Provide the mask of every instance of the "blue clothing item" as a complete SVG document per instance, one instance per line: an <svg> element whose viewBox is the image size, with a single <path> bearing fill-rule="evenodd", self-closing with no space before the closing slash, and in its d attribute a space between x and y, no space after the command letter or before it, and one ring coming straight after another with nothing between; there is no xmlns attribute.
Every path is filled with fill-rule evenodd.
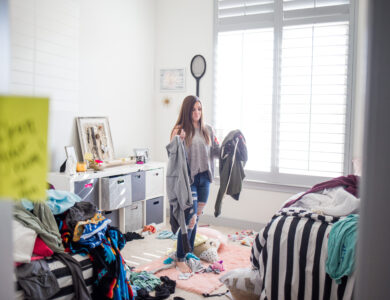
<svg viewBox="0 0 390 300"><path fill-rule="evenodd" d="M178 262L179 261L184 261L185 257L186 254L184 250L182 237L181 230L180 228L178 235L177 244L177 249L176 253ZM193 207L191 207L184 211L185 215L185 222L187 226L188 226L191 219L197 212L197 200L193 200ZM192 232L195 230L187 228L187 236L189 241L193 240L195 239L191 236L195 233ZM190 243L190 252L194 251L193 250L193 242L192 245Z"/></svg>
<svg viewBox="0 0 390 300"><path fill-rule="evenodd" d="M88 245L89 248L94 248L101 244L102 240L104 239L108 224L110 224L112 220L108 219L104 219L97 224L91 223L84 225L84 230L82 236L80 237L79 244L84 245Z"/></svg>
<svg viewBox="0 0 390 300"><path fill-rule="evenodd" d="M32 211L34 208L34 204L29 200L25 199L21 199L21 203L24 208L29 211Z"/></svg>
<svg viewBox="0 0 390 300"><path fill-rule="evenodd" d="M193 193L196 193L198 201L203 203L206 204L208 199L210 187L210 181L209 177L208 172L202 172L204 173L200 173L195 176L193 184L191 185L191 189ZM191 236L189 241L193 251L197 228L197 226L199 218L198 216L197 222L193 230L194 232Z"/></svg>
<svg viewBox="0 0 390 300"><path fill-rule="evenodd" d="M82 199L77 195L71 192L58 190L54 190L50 189L52 190L47 190L47 199L46 203L49 207L54 215L57 215L62 213L66 211L70 208L73 207L76 202L80 202Z"/></svg>
<svg viewBox="0 0 390 300"><path fill-rule="evenodd" d="M355 214L352 214L337 222L333 225L329 234L328 247L328 255L326 263L326 271L331 278L335 280L337 284L341 284L341 278L350 274L354 271L355 259L355 253L357 238L357 225L359 216Z"/></svg>

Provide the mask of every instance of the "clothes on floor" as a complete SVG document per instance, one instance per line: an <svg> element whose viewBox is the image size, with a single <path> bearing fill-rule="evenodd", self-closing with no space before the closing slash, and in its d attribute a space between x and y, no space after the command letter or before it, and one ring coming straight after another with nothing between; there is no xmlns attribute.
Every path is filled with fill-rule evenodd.
<svg viewBox="0 0 390 300"><path fill-rule="evenodd" d="M82 269L80 263L76 260L70 255L65 253L57 253L53 255L53 258L58 260L62 262L63 264L67 266L71 273L72 279L72 285L74 292L74 297L77 299L89 300L91 297L89 293L82 273Z"/></svg>
<svg viewBox="0 0 390 300"><path fill-rule="evenodd" d="M62 213L74 206L74 204L81 201L82 200L79 196L74 193L66 191L57 190L51 189L50 189L46 191L47 196L47 200L46 203L49 207L54 215Z"/></svg>
<svg viewBox="0 0 390 300"><path fill-rule="evenodd" d="M328 244L328 256L326 262L326 271L331 278L335 279L336 283L340 284L342 277L350 275L354 271L355 261L355 255L357 239L357 228L359 217L358 215L350 215L345 218L335 223L330 230Z"/></svg>
<svg viewBox="0 0 390 300"><path fill-rule="evenodd" d="M298 201L304 196L310 193L316 193L325 189L327 189L342 186L346 191L350 193L356 197L358 197L358 191L359 177L354 175L350 175L346 176L342 176L335 178L331 179L331 180L314 185L313 187L306 192L302 194L297 198L289 201L285 204L284 204L283 208L289 207L290 206Z"/></svg>
<svg viewBox="0 0 390 300"><path fill-rule="evenodd" d="M175 234L172 232L168 230L164 230L160 231L156 237L158 239L168 239L177 240L177 234Z"/></svg>
<svg viewBox="0 0 390 300"><path fill-rule="evenodd" d="M126 234L124 235L127 242L130 241L138 239L144 239L144 237L139 234L135 232L126 232L128 233L124 233Z"/></svg>
<svg viewBox="0 0 390 300"><path fill-rule="evenodd" d="M45 203L35 203L33 211L31 212L27 210L19 203L15 203L13 211L13 215L15 220L19 222L24 226L30 228L36 232L46 244L48 246L55 252L58 253L64 252L64 248L62 244L62 241L55 218L50 209Z"/></svg>
<svg viewBox="0 0 390 300"><path fill-rule="evenodd" d="M181 231L183 248L186 253L190 251L190 246L188 241L185 211L193 207L193 199L190 184L190 180L188 167L184 145L179 136L175 136L172 140L166 147L169 157L167 170L166 183L167 195L170 205L170 223L172 232L177 232L180 227Z"/></svg>
<svg viewBox="0 0 390 300"><path fill-rule="evenodd" d="M226 194L232 196L234 200L238 200L242 187L242 183L245 177L244 167L248 158L246 143L244 136L239 130L230 131L222 143L219 159L219 163L220 185L215 205L214 215L217 217L221 214L222 200Z"/></svg>
<svg viewBox="0 0 390 300"><path fill-rule="evenodd" d="M162 284L161 280L157 277L149 272L145 271L140 271L142 272L135 272L131 273L130 278L130 282L131 280L132 284L146 290L148 292L153 291L156 287L157 286ZM139 296L139 292L138 290L138 294Z"/></svg>
<svg viewBox="0 0 390 300"><path fill-rule="evenodd" d="M143 288L137 291L137 295L136 300L160 300L168 298L170 295L175 293L176 282L173 280L166 276L162 276L161 278L160 276L160 282L161 280L162 284L155 287L155 295L154 297L149 295L149 291L148 290Z"/></svg>
<svg viewBox="0 0 390 300"><path fill-rule="evenodd" d="M218 157L219 153L219 144L213 129L210 125L206 125L205 128L208 132L211 142L209 145L206 141L200 129L201 128L196 128L193 136L190 145L186 145L186 150L190 172L191 181L194 182L195 180L195 176L199 173L205 172L212 182L214 175L214 158Z"/></svg>
<svg viewBox="0 0 390 300"><path fill-rule="evenodd" d="M48 299L56 294L60 289L55 275L51 272L47 263L45 260L37 260L30 263L21 265L15 269L16 276L19 284L23 290L25 295L26 299L37 300Z"/></svg>

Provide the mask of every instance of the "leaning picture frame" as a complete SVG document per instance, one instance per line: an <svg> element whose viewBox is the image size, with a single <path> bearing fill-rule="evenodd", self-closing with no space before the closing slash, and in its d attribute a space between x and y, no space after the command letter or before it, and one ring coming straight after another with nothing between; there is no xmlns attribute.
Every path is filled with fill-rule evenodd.
<svg viewBox="0 0 390 300"><path fill-rule="evenodd" d="M72 146L65 146L65 151L67 159L70 159L71 158L75 163L78 162L77 155L76 156L75 148Z"/></svg>
<svg viewBox="0 0 390 300"><path fill-rule="evenodd" d="M76 117L77 124L79 137L83 158L85 157L85 153L91 153L94 159L104 161L110 161L114 159L114 149L111 134L108 118L106 117Z"/></svg>

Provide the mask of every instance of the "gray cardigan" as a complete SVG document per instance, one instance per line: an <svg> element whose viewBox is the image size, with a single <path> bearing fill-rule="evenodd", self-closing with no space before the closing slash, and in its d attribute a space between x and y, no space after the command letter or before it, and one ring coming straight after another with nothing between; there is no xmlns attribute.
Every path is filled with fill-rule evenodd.
<svg viewBox="0 0 390 300"><path fill-rule="evenodd" d="M184 145L179 136L175 136L171 142L166 147L168 154L168 163L166 179L167 194L170 205L170 221L172 232L176 233L180 226L183 243L183 248L185 252L190 252L190 247L187 235L187 228L185 220L185 215L184 211L193 207L193 202L187 163Z"/></svg>

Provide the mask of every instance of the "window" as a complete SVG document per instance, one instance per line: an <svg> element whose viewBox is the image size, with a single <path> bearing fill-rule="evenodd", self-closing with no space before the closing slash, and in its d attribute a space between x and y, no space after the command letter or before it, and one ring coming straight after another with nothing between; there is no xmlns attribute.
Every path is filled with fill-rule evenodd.
<svg viewBox="0 0 390 300"><path fill-rule="evenodd" d="M214 115L217 134L220 138L226 135L230 130L240 128L246 137L249 156L246 171L248 179L278 184L297 185L310 185L328 178L342 175L348 172L349 164L350 98L351 32L352 4L345 0L217 0L216 29L215 100Z"/></svg>

